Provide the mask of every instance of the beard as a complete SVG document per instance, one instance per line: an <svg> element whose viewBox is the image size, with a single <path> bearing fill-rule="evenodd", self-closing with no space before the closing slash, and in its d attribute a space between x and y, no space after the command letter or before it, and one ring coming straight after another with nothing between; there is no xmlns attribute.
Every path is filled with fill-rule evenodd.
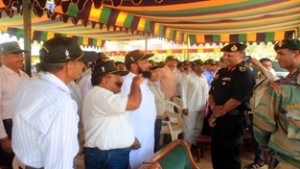
<svg viewBox="0 0 300 169"><path fill-rule="evenodd" d="M138 72L140 75L141 73L143 77L146 78L150 78L151 76L151 72L149 71L144 71L139 67L141 66L137 65L138 67Z"/></svg>
<svg viewBox="0 0 300 169"><path fill-rule="evenodd" d="M121 82L115 82L115 85L120 88L121 88L123 83Z"/></svg>

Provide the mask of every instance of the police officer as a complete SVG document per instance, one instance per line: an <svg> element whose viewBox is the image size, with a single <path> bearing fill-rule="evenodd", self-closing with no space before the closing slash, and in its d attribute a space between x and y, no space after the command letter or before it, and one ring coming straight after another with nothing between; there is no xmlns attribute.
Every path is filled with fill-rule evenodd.
<svg viewBox="0 0 300 169"><path fill-rule="evenodd" d="M211 127L213 127L212 140L212 161L214 169L241 169L241 150L245 116L245 111L248 107L249 100L252 94L255 80L250 69L244 66L242 62L245 55L243 50L247 47L245 44L237 43L230 43L222 48L221 51L224 52L223 57L224 61L228 64L227 68L220 69L215 76L209 94L209 104L212 115L209 121Z"/></svg>
<svg viewBox="0 0 300 169"><path fill-rule="evenodd" d="M262 98L260 103L254 113L254 133L256 140L265 148L269 147L273 150L270 156L271 161L268 168L275 169L293 169L300 168L300 134L299 130L300 126L300 89L299 91L300 83L300 41L295 39L286 39L275 44L274 48L277 54L276 58L280 67L287 69L290 73L286 78L273 82L267 90Z"/></svg>

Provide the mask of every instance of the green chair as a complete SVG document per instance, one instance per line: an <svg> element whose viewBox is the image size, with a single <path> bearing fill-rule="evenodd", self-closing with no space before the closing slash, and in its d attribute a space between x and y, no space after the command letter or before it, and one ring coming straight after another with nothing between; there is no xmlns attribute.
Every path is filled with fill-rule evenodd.
<svg viewBox="0 0 300 169"><path fill-rule="evenodd" d="M147 167L143 167L141 168L150 169L196 169L200 169L198 165L196 164L190 151L190 148L188 144L183 140L175 140L170 143L153 157L150 163L147 164Z"/></svg>

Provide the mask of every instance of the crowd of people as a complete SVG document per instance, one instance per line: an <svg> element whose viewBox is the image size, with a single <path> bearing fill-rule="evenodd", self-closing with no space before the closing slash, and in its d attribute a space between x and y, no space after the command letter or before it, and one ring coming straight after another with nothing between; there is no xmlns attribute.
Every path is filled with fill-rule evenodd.
<svg viewBox="0 0 300 169"><path fill-rule="evenodd" d="M267 58L259 59L246 57L245 50L247 45L237 42L228 44L221 49L223 55L220 60L210 59L204 61L200 59L192 61L179 61L173 56L168 56L163 62L157 63L150 59L155 54L146 54L139 50L129 51L124 58L124 62L115 62L103 53L87 52L82 51L77 42L70 38L57 37L45 42L40 51L39 72L32 78L22 71L24 58L23 53L28 51L22 50L17 42L7 42L0 44L1 65L0 72L0 165L10 167L14 156L29 169L66 169L75 167L74 159L77 154L84 154L85 169L138 169L143 162L150 161L154 154L160 150L159 140L163 120L167 120L170 113L165 105L166 100L171 100L175 97L180 98L182 107L183 131L183 139L192 147L205 128L205 114L208 114L208 123L211 129L212 143L211 148L212 164L214 169L241 169L241 149L243 141L243 135L246 128L251 132L253 141L255 156L252 163L242 168L247 169L259 168L265 165L264 152L270 152L269 168L286 169L300 168L299 114L300 104L299 90L300 80L300 41L295 39L286 39L275 44L274 49L277 53L276 59L281 67L286 69L291 73L285 78L279 79L272 68L272 61ZM259 71L255 76L253 72L250 63L256 66Z"/></svg>

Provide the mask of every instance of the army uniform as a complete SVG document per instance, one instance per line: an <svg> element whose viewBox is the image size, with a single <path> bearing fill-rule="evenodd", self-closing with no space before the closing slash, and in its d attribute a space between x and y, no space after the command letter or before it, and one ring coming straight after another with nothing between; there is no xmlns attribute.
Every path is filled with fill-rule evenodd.
<svg viewBox="0 0 300 169"><path fill-rule="evenodd" d="M243 132L245 124L245 112L248 107L249 101L252 95L254 83L256 82L250 69L244 66L242 62L232 67L220 69L216 74L210 90L209 94L213 96L215 101L216 105L223 105L230 99L234 99L242 103L234 109L228 112L223 116L216 118L216 124L213 128L212 137L212 161L214 169L241 169L241 152L242 140Z"/></svg>
<svg viewBox="0 0 300 169"><path fill-rule="evenodd" d="M269 168L283 169L300 168L300 98L300 64L294 72L289 74L286 78L271 83L265 94L262 98L260 103L254 113L254 134L257 141L264 147L268 147L272 149L271 158ZM281 48L286 48L291 49L292 43L296 41L285 41L286 45ZM300 43L298 40L298 46L300 50Z"/></svg>

